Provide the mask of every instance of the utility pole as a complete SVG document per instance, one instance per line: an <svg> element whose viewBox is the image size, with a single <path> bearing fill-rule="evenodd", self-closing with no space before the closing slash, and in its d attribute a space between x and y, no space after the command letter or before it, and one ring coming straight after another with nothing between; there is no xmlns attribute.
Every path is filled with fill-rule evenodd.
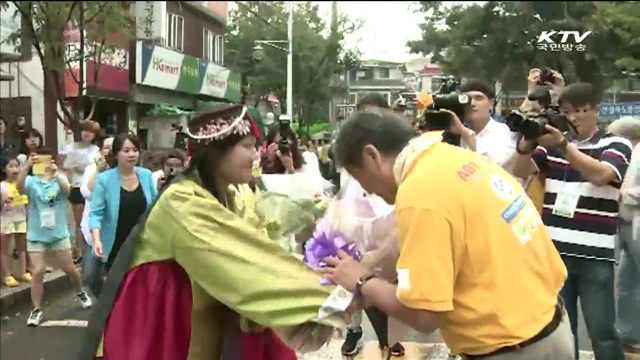
<svg viewBox="0 0 640 360"><path fill-rule="evenodd" d="M287 115L293 120L293 9L294 3L289 1L288 5L289 9L288 20L288 43L287 66Z"/></svg>

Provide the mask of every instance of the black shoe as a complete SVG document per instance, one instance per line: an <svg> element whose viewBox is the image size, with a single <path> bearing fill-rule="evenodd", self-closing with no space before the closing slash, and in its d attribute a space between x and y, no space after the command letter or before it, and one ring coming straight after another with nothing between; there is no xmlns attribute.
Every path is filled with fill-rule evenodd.
<svg viewBox="0 0 640 360"><path fill-rule="evenodd" d="M391 356L397 357L404 356L405 352L405 348L399 343L395 343L390 349L390 352Z"/></svg>
<svg viewBox="0 0 640 360"><path fill-rule="evenodd" d="M356 330L349 329L347 334L346 339L342 346L341 351L343 355L348 356L356 355L359 351L359 343L363 333L361 327Z"/></svg>

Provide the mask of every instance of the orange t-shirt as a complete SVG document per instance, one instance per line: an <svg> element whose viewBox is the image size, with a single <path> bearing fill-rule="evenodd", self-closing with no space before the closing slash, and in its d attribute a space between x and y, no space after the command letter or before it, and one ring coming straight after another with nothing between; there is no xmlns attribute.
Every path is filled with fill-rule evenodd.
<svg viewBox="0 0 640 360"><path fill-rule="evenodd" d="M399 188L396 200L396 206L401 235L401 254L398 263L398 285L397 296L402 303L411 308L446 313L441 333L449 348L456 354L483 355L506 346L514 345L533 337L551 321L559 293L567 276L566 268L545 229L536 208L515 178L498 166L476 153L443 143L437 143L423 153L416 159Z"/></svg>

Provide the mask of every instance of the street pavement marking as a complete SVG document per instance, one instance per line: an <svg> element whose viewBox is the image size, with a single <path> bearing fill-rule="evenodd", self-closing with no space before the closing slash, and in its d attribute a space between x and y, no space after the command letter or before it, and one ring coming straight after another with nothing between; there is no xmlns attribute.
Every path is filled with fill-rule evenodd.
<svg viewBox="0 0 640 360"><path fill-rule="evenodd" d="M88 321L84 320L53 320L49 321L46 321L40 324L39 327L87 327L88 325Z"/></svg>

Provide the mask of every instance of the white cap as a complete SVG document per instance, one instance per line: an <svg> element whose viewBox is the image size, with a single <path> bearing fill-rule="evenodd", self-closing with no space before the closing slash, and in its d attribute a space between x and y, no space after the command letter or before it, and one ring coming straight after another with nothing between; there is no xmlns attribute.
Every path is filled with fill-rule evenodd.
<svg viewBox="0 0 640 360"><path fill-rule="evenodd" d="M274 114L271 112L270 112L266 114L265 119L265 125L270 125L274 122L275 118Z"/></svg>

